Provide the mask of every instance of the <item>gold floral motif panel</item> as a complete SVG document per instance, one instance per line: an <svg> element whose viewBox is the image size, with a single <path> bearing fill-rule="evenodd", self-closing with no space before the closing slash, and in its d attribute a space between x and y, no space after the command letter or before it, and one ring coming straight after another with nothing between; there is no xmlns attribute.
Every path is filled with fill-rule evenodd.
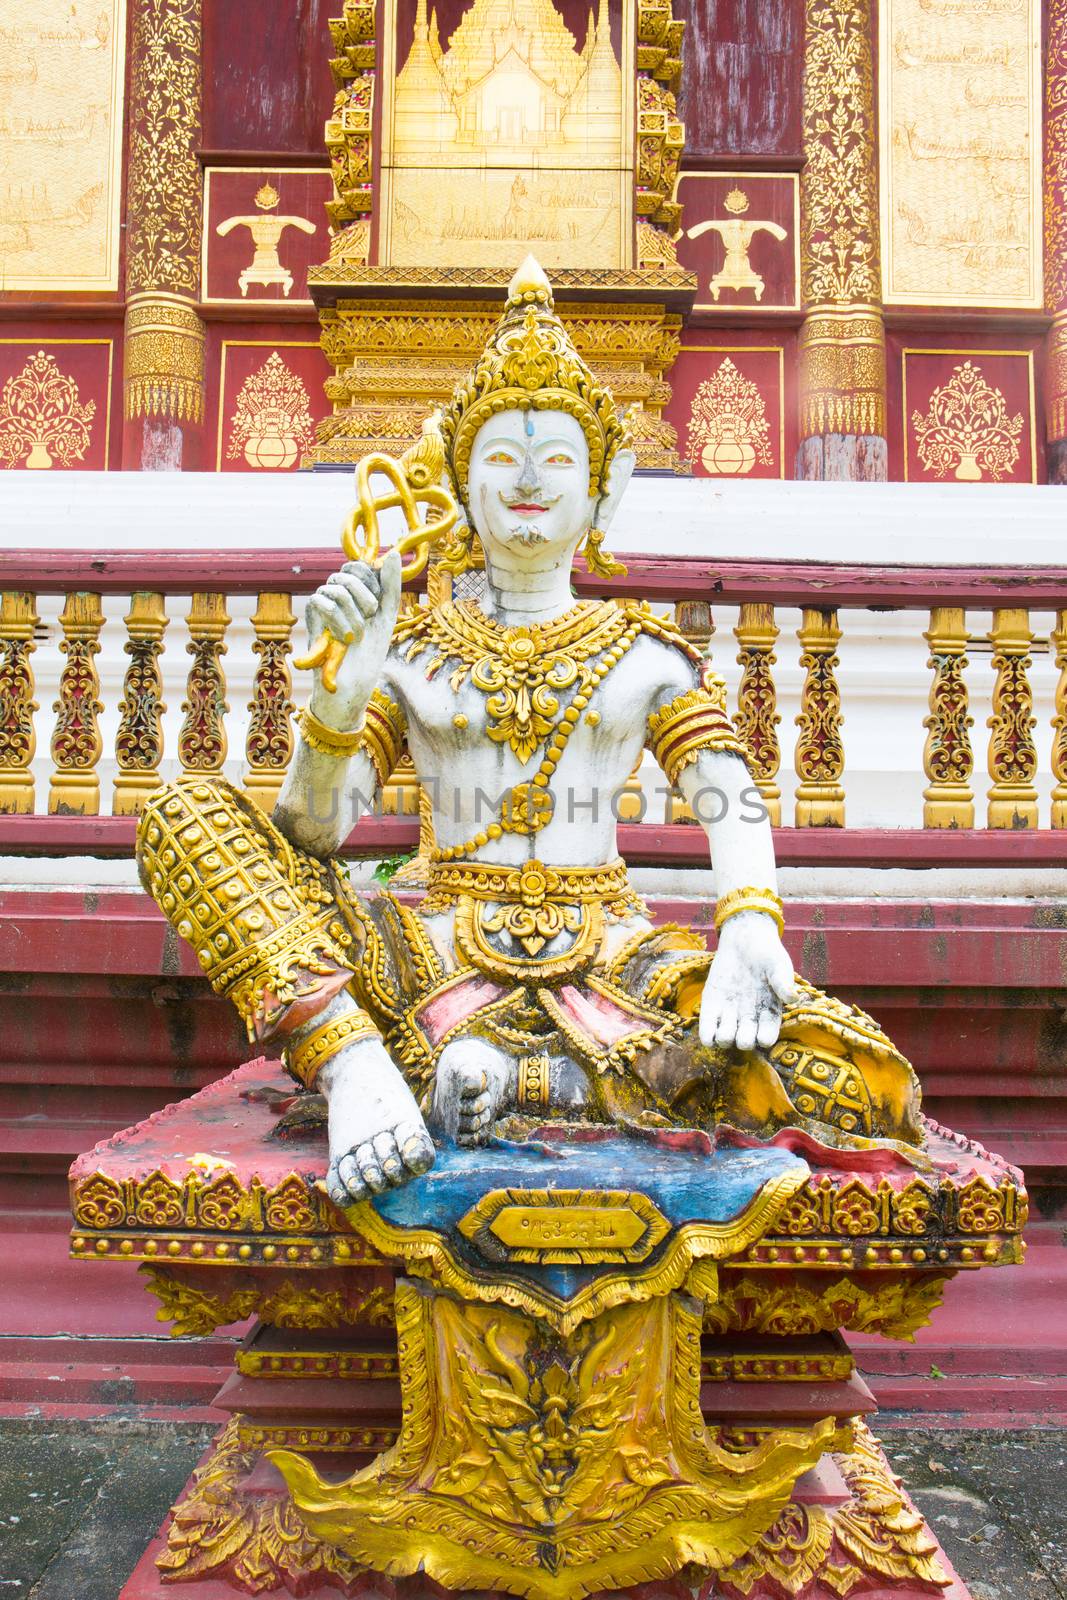
<svg viewBox="0 0 1067 1600"><path fill-rule="evenodd" d="M318 342L299 340L223 340L220 356L215 468L219 471L287 471L299 468L314 443L316 426L329 411L322 387L328 370Z"/></svg>
<svg viewBox="0 0 1067 1600"><path fill-rule="evenodd" d="M635 0L602 0L592 12L585 0L534 0L517 7L490 0L385 0L382 27L382 136L378 261L391 266L455 265L493 267L510 272L529 248L546 267L621 267L632 265L634 155Z"/></svg>
<svg viewBox="0 0 1067 1600"><path fill-rule="evenodd" d="M126 23L126 0L4 0L0 22L0 291L110 291L118 288Z"/></svg>
<svg viewBox="0 0 1067 1600"><path fill-rule="evenodd" d="M881 224L884 298L887 303L998 307L1039 307L1042 303L1041 167L1042 163L1041 0L881 0L880 19Z"/></svg>

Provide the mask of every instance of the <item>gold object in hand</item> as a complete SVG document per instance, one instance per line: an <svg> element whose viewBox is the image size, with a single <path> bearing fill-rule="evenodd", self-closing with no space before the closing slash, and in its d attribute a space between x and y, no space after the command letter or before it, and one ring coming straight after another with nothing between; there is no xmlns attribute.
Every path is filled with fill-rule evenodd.
<svg viewBox="0 0 1067 1600"><path fill-rule="evenodd" d="M439 481L444 465L444 450L433 419L416 445L398 461L382 451L369 454L358 463L356 474L357 502L342 531L342 544L347 560L376 563L380 550L379 513L396 508L402 509L409 530L394 546L403 557L414 552L413 559L402 566L403 578L413 578L423 571L429 558L429 545L450 533L460 518L459 508L450 491ZM330 694L336 691L337 674L352 638L339 639L327 628L309 653L293 661L298 669L322 668L322 685ZM373 474L384 476L393 487L384 493L374 491L370 481ZM437 513L433 520L421 521L418 508L421 503Z"/></svg>

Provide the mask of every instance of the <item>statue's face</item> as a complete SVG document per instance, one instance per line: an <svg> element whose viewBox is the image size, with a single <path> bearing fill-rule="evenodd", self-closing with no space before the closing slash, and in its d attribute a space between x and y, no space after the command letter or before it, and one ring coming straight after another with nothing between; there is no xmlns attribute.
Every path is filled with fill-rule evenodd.
<svg viewBox="0 0 1067 1600"><path fill-rule="evenodd" d="M524 560L543 567L546 558L568 559L590 527L597 502L589 493L589 449L581 427L575 418L561 411L514 410L504 411L483 424L474 438L468 481L469 511L489 562L511 566Z"/></svg>

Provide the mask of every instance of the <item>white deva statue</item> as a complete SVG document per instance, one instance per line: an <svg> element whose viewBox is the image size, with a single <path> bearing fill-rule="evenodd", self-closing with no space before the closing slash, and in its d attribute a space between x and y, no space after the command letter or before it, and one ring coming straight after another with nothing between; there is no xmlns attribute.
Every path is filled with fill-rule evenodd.
<svg viewBox="0 0 1067 1600"><path fill-rule="evenodd" d="M548 279L530 258L514 277L503 316L483 355L440 417L443 464L467 522L445 547L444 563L456 572L485 559L484 599L401 611L401 557L346 564L310 597L306 617L313 646L327 632L349 645L330 691L320 666L272 826L224 783L178 783L151 803L141 824L141 873L175 926L195 943L216 989L233 995L254 1039L283 1039L290 1069L329 1100L330 1194L340 1205L409 1180L434 1163L432 1137L482 1142L503 1117L708 1126L724 1119L759 1137L796 1125L823 1143L920 1142L918 1087L911 1069L869 1018L798 981L784 947L771 832L726 709L723 683L671 624L640 603L574 599L570 576L576 551L605 578L618 569L600 547L635 467L613 402L577 354L554 310ZM653 926L616 853L614 802L646 745L707 826L717 900L715 958L695 931ZM361 899L331 858L395 766L405 742L432 802L434 842L427 895L414 905L390 894ZM194 833L236 877L223 945L205 948L202 902L208 875L188 851Z"/></svg>

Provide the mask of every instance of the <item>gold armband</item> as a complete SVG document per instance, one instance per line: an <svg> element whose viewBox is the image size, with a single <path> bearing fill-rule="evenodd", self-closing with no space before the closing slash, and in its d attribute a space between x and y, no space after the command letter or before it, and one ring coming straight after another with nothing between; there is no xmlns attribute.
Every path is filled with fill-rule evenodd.
<svg viewBox="0 0 1067 1600"><path fill-rule="evenodd" d="M770 915L775 922L780 936L784 933L783 903L775 893L768 889L748 886L732 890L718 899L714 917L714 927L717 933L729 918L743 911L754 910Z"/></svg>
<svg viewBox="0 0 1067 1600"><path fill-rule="evenodd" d="M520 1056L518 1067L517 1102L520 1110L533 1111L545 1111L549 1108L551 1095L550 1074L550 1057L544 1053Z"/></svg>
<svg viewBox="0 0 1067 1600"><path fill-rule="evenodd" d="M290 1073L308 1088L312 1088L322 1067L344 1047L362 1038L380 1038L378 1031L367 1015L361 1012L336 1018L318 1028L298 1044L287 1047L286 1060Z"/></svg>
<svg viewBox="0 0 1067 1600"><path fill-rule="evenodd" d="M746 753L725 711L725 686L717 678L713 683L706 673L702 687L684 692L649 718L646 743L671 784L675 784L681 771L705 750L726 751L745 757Z"/></svg>
<svg viewBox="0 0 1067 1600"><path fill-rule="evenodd" d="M398 764L402 754L406 732L405 719L398 705L378 690L374 690L368 704L361 739L361 746L373 764L380 784L385 785Z"/></svg>
<svg viewBox="0 0 1067 1600"><path fill-rule="evenodd" d="M335 758L349 758L362 746L364 731L362 727L349 733L331 728L316 717L310 709L306 707L298 713L297 722L305 742L310 748L318 753Z"/></svg>

